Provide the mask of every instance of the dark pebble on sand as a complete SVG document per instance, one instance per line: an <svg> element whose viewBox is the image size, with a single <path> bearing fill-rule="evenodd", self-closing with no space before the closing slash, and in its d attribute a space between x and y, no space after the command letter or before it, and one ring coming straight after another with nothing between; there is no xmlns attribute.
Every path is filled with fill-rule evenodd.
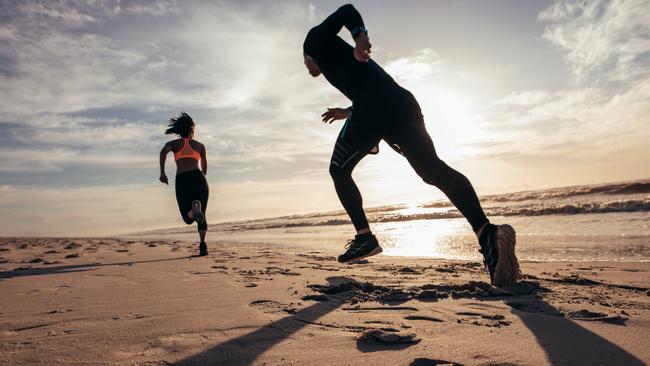
<svg viewBox="0 0 650 366"><path fill-rule="evenodd" d="M69 254L64 257L64 258L68 259L69 258L78 258L79 256L79 254L77 253L72 253L74 254Z"/></svg>
<svg viewBox="0 0 650 366"><path fill-rule="evenodd" d="M31 263L39 263L43 262L43 259L41 258L35 258L30 261L28 262Z"/></svg>
<svg viewBox="0 0 650 366"><path fill-rule="evenodd" d="M380 297L381 301L407 301L412 298L412 295L408 293L400 291L394 291Z"/></svg>
<svg viewBox="0 0 650 366"><path fill-rule="evenodd" d="M325 295L319 294L311 294L302 297L302 300L324 301L328 301L329 299L330 298Z"/></svg>
<svg viewBox="0 0 650 366"><path fill-rule="evenodd" d="M64 249L75 249L81 247L81 245L77 243L71 242L69 243L67 243L64 247Z"/></svg>
<svg viewBox="0 0 650 366"><path fill-rule="evenodd" d="M456 271L456 269L452 267L439 267L434 269L436 270L434 271L445 273L455 273Z"/></svg>
<svg viewBox="0 0 650 366"><path fill-rule="evenodd" d="M402 273L417 274L421 274L418 271L409 267L406 267L399 269L398 272Z"/></svg>
<svg viewBox="0 0 650 366"><path fill-rule="evenodd" d="M449 294L444 292L439 292L435 289L431 290L424 290L417 294L415 297L420 300L425 300L427 299L432 300L442 298L446 298L450 295Z"/></svg>
<svg viewBox="0 0 650 366"><path fill-rule="evenodd" d="M360 340L368 340L372 339L384 343L418 343L420 340L415 333L399 332L388 331L380 329L368 329L362 333L359 337Z"/></svg>
<svg viewBox="0 0 650 366"><path fill-rule="evenodd" d="M476 295L468 290L455 291L455 290L451 292L452 299L453 297L454 299L461 298L468 298Z"/></svg>
<svg viewBox="0 0 650 366"><path fill-rule="evenodd" d="M297 309L289 306L284 306L280 309L283 311L289 314L295 314L297 311Z"/></svg>
<svg viewBox="0 0 650 366"><path fill-rule="evenodd" d="M8 248L2 247L1 249L0 247L0 252L4 252L9 251L11 250Z"/></svg>

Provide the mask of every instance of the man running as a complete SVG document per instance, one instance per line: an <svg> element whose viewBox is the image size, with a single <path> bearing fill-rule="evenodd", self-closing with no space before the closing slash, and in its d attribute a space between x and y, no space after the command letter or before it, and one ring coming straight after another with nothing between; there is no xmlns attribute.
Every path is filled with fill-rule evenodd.
<svg viewBox="0 0 650 366"><path fill-rule="evenodd" d="M351 176L353 169L369 153L374 154L378 152L377 144L383 139L394 149L405 157L420 177L427 183L440 189L469 222L477 236L492 283L498 286L513 285L521 274L515 252L515 231L510 225L493 225L486 218L472 185L465 176L451 168L438 158L431 139L426 131L420 107L411 93L397 84L381 67L370 58L371 45L361 16L353 6L348 4L341 7L308 32L303 47L304 62L311 76L316 77L323 74L330 83L352 101L352 106L345 108L329 108L322 116L324 122L347 119L336 141L329 169L338 196L357 232L355 238L348 243L346 252L338 257L339 262L349 262L381 253L382 249L371 231L362 206L362 197ZM350 31L355 43L354 48L337 35L344 25Z"/></svg>

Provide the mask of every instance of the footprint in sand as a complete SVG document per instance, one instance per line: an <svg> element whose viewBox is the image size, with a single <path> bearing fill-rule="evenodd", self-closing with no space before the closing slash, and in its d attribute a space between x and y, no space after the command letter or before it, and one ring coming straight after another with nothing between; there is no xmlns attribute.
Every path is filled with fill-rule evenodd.
<svg viewBox="0 0 650 366"><path fill-rule="evenodd" d="M45 312L44 314L57 314L70 312L74 311L71 309L67 309L63 310L57 309L53 309L55 310L50 310Z"/></svg>
<svg viewBox="0 0 650 366"><path fill-rule="evenodd" d="M290 304L286 305L273 300L255 300L248 305L251 307L261 311L268 314L286 313L291 314L295 314L298 310Z"/></svg>
<svg viewBox="0 0 650 366"><path fill-rule="evenodd" d="M463 323L467 323L480 326L495 327L508 326L512 324L510 321L505 320L505 316L498 314L485 314L473 312L463 311L461 312L456 312L456 315L465 316L468 318L460 318L456 320L459 324Z"/></svg>
<svg viewBox="0 0 650 366"><path fill-rule="evenodd" d="M582 309L583 310L569 312L565 314L566 317L574 320L589 321L598 321L613 324L624 325L629 318L623 315L619 314L608 314Z"/></svg>
<svg viewBox="0 0 650 366"><path fill-rule="evenodd" d="M463 364L442 360L426 358L418 358L414 360L413 361L409 366L464 366ZM493 364L496 365L501 365L506 366L506 364L499 363L501 364Z"/></svg>
<svg viewBox="0 0 650 366"><path fill-rule="evenodd" d="M445 322L444 320L437 318L429 316L419 315L409 315L405 317L405 319L410 320L416 320L434 322Z"/></svg>

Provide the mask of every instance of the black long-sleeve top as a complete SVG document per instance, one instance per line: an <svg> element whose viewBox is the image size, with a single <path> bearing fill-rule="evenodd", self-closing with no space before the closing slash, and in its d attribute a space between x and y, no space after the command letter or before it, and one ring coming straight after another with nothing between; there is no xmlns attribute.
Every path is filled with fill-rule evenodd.
<svg viewBox="0 0 650 366"><path fill-rule="evenodd" d="M354 56L354 48L337 35L344 25L351 33L360 27L365 27L360 14L351 4L342 6L329 16L320 24L312 28L308 33L303 45L304 54L311 56L316 62L325 78L352 101L356 109L356 104L365 101L375 100L384 96L400 86L372 59L365 63L357 61Z"/></svg>

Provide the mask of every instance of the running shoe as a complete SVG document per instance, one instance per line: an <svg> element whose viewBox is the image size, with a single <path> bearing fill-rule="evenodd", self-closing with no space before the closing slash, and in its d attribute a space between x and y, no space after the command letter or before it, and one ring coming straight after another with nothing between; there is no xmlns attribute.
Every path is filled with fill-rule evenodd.
<svg viewBox="0 0 650 366"><path fill-rule="evenodd" d="M199 256L204 256L208 255L208 251L206 242L201 242L199 246Z"/></svg>
<svg viewBox="0 0 650 366"><path fill-rule="evenodd" d="M204 221L204 217L203 213L201 209L201 202L198 200L194 200L192 203L192 212L194 220L199 224L202 224Z"/></svg>
<svg viewBox="0 0 650 366"><path fill-rule="evenodd" d="M338 261L342 263L357 260L376 255L382 252L382 249L379 245L375 236L371 234L359 235L355 236L355 239L349 241L346 245L346 252L338 257Z"/></svg>
<svg viewBox="0 0 650 366"><path fill-rule="evenodd" d="M515 254L515 249L516 237L514 229L509 225L499 225L487 224L480 236L479 242L481 247L480 251L484 257L484 263L490 275L492 285L501 287L506 286L515 285L521 276L518 261Z"/></svg>

